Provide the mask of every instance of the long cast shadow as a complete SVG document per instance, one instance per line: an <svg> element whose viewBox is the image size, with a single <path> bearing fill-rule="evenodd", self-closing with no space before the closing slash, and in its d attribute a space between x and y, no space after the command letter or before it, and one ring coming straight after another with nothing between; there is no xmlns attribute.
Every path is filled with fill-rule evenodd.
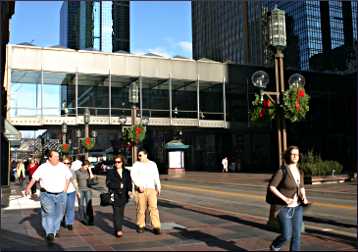
<svg viewBox="0 0 358 252"><path fill-rule="evenodd" d="M250 226L269 231L275 231L269 226L265 224L261 224L256 222L245 220L238 217L227 215L213 214L207 213L202 211L179 205L167 202L159 199L158 201L158 205L165 207L174 208L178 208L205 215L223 219L226 220ZM342 240L348 244L349 244L355 247L357 246L356 241L357 240L353 238L348 236L335 234L327 232L321 232L316 230L308 229L306 227L306 232L309 232L323 235L341 239Z"/></svg>
<svg viewBox="0 0 358 252"><path fill-rule="evenodd" d="M48 243L43 239L36 239L36 238L10 231L2 229L0 233L1 235L1 241L0 245L1 251L27 250L32 251L40 250L49 251L55 251L64 250L64 248L56 243L57 242L52 243Z"/></svg>
<svg viewBox="0 0 358 252"><path fill-rule="evenodd" d="M33 209L33 213L30 215L20 220L19 224L23 224L25 222L29 222L30 224L41 238L45 236L45 233L42 227L41 218L41 209Z"/></svg>
<svg viewBox="0 0 358 252"><path fill-rule="evenodd" d="M104 231L105 232L114 235L113 219L113 215L111 211L111 213L107 213L99 211L96 211L95 220L95 225ZM136 224L133 223L125 219L127 218L125 217L124 216L123 225L129 228L130 229L136 230ZM112 224L108 224L108 219L109 221Z"/></svg>
<svg viewBox="0 0 358 252"><path fill-rule="evenodd" d="M171 235L183 240L195 240L204 242L210 247L216 247L221 248L227 251L247 251L242 248L235 245L234 242L229 242L212 235L199 231L190 231L183 228L178 227L174 227L175 230L179 230L181 232L171 233Z"/></svg>
<svg viewBox="0 0 358 252"><path fill-rule="evenodd" d="M321 223L328 224L336 226L339 226L347 228L357 228L357 225L347 224L343 223L328 219L323 218L319 218L310 216L305 216L302 218L307 221Z"/></svg>

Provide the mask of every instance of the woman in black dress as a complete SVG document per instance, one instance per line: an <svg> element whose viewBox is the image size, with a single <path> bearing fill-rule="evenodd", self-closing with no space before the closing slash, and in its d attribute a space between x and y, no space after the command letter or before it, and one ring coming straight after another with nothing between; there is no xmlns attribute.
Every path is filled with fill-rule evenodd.
<svg viewBox="0 0 358 252"><path fill-rule="evenodd" d="M106 178L106 184L110 192L113 193L114 200L113 209L113 220L116 237L121 237L123 234L122 229L124 214L124 210L125 206L129 199L129 197L132 192L132 184L129 170L125 169L125 159L123 155L119 154L114 157L114 165L113 169L108 170Z"/></svg>

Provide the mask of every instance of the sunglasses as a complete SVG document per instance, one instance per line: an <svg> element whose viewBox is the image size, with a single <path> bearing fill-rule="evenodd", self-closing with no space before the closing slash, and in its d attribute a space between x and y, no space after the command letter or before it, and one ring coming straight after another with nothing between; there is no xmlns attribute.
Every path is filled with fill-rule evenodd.
<svg viewBox="0 0 358 252"><path fill-rule="evenodd" d="M65 166L66 165L72 164L69 162L64 162Z"/></svg>
<svg viewBox="0 0 358 252"><path fill-rule="evenodd" d="M113 163L122 163L122 161L116 161Z"/></svg>

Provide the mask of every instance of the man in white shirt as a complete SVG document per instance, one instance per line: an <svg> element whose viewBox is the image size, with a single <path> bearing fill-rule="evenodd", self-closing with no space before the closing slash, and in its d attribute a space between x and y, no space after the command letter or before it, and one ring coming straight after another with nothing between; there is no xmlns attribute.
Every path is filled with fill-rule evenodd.
<svg viewBox="0 0 358 252"><path fill-rule="evenodd" d="M228 158L226 157L225 156L222 160L223 170L221 171L225 172L228 172Z"/></svg>
<svg viewBox="0 0 358 252"><path fill-rule="evenodd" d="M24 191L26 195L30 194L30 190L32 186L36 181L40 181L41 192L40 197L42 220L42 225L46 233L46 237L47 241L52 242L60 229L60 224L65 211L67 191L72 175L68 168L64 164L59 161L59 153L54 150L50 150L47 162L39 166L37 170L34 173L31 180Z"/></svg>
<svg viewBox="0 0 358 252"><path fill-rule="evenodd" d="M138 154L139 162L135 162L131 170L131 175L132 181L135 186L135 195L137 207L136 221L137 223L137 232L140 233L144 232L145 222L145 213L148 205L149 215L150 213L151 221L153 228L153 232L158 235L160 232L161 223L160 225L159 213L157 205L157 195L160 195L161 190L161 186L160 182L158 169L156 163L148 159L147 155L148 155L147 151L142 149Z"/></svg>

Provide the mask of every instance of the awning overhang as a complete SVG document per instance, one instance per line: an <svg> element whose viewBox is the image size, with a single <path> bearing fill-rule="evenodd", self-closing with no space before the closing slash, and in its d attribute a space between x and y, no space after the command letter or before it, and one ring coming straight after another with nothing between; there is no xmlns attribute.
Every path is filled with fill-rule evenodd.
<svg viewBox="0 0 358 252"><path fill-rule="evenodd" d="M20 146L21 140L21 134L10 122L5 119L4 122L5 126L5 130L4 135L7 139L9 142L11 147L16 147Z"/></svg>

